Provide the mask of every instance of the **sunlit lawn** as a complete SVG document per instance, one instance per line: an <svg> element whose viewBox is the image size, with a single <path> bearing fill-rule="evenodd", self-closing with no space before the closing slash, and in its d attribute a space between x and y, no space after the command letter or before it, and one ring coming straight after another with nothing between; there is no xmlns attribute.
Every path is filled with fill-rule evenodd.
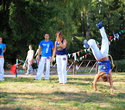
<svg viewBox="0 0 125 110"><path fill-rule="evenodd" d="M66 85L59 85L58 82L58 76L50 76L50 80L46 80L42 79L41 81L32 80L35 78L31 77L23 78L19 77L15 78L6 78L4 82L0 82L0 110L85 110L125 110L125 74L123 75L113 75L114 83L114 95L110 95L110 89L109 82L105 83L101 81L98 82L98 92L93 91L93 86L92 84L94 76L68 76L68 80Z"/></svg>

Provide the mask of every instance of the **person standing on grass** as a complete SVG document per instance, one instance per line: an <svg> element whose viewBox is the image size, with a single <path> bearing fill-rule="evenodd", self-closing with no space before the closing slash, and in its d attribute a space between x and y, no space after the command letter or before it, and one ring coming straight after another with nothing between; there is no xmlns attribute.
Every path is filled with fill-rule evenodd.
<svg viewBox="0 0 125 110"><path fill-rule="evenodd" d="M44 37L45 39L46 40L42 40L39 45L39 49L38 54L39 58L38 56L37 59L38 61L40 59L40 62L39 62L37 74L35 79L37 80L41 80L44 70L44 66L46 61L46 69L45 80L49 80L50 70L50 62L52 54L52 52L54 48L53 42L50 40L49 41L49 37L50 37L48 33L46 33ZM42 53L41 60L40 58L40 53L42 49Z"/></svg>
<svg viewBox="0 0 125 110"><path fill-rule="evenodd" d="M3 38L1 36L0 39L0 81L4 81L4 58L3 54L6 50L6 45L3 43L2 42Z"/></svg>
<svg viewBox="0 0 125 110"><path fill-rule="evenodd" d="M37 60L39 56L38 54L39 50L39 46L35 54L35 55L37 62L37 68L39 64L39 60ZM41 50L40 54L40 58L41 58L42 52Z"/></svg>
<svg viewBox="0 0 125 110"><path fill-rule="evenodd" d="M57 32L56 35L57 37L55 43L55 47L53 52L53 56L52 57L51 62L53 62L55 54L56 54L56 58L57 68L59 80L59 84L66 84L67 80L67 73L66 69L67 65L67 59L66 44L66 39L63 39L63 33L61 32Z"/></svg>
<svg viewBox="0 0 125 110"><path fill-rule="evenodd" d="M101 36L102 36L102 41L101 50L98 49L100 48L98 48L96 43L94 39L91 39L87 41L88 40L84 40L84 47L88 49L89 48L91 48L94 56L98 63L98 74L95 76L94 81L94 87L95 91L97 91L97 87L96 84L100 77L101 77L101 79L105 82L109 80L111 90L111 94L113 94L113 79L112 77L110 64L108 55L109 47L109 43L104 27L102 25L102 21L96 26L99 28Z"/></svg>
<svg viewBox="0 0 125 110"><path fill-rule="evenodd" d="M29 45L29 51L27 53L26 62L28 65L27 73L25 74L28 74L26 75L31 74L33 62L34 52L34 50L32 50L32 45Z"/></svg>

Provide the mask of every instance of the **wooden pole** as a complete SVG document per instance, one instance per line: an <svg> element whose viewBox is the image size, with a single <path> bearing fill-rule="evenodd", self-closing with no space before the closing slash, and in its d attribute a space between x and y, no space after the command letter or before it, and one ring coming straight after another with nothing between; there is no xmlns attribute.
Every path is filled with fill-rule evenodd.
<svg viewBox="0 0 125 110"><path fill-rule="evenodd" d="M73 68L73 75L75 75L76 65L76 61L74 61Z"/></svg>
<svg viewBox="0 0 125 110"><path fill-rule="evenodd" d="M15 77L17 77L18 71L18 59L16 59L16 73Z"/></svg>
<svg viewBox="0 0 125 110"><path fill-rule="evenodd" d="M116 72L115 70L116 74L118 71L117 67L118 69L118 61L116 61Z"/></svg>

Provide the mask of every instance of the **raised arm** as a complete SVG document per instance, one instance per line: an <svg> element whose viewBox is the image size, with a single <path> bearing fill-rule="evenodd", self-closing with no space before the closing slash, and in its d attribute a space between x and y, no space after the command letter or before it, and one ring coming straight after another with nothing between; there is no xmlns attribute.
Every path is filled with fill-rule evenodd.
<svg viewBox="0 0 125 110"><path fill-rule="evenodd" d="M111 90L111 94L113 94L113 80L111 72L111 69L109 72L109 81Z"/></svg>
<svg viewBox="0 0 125 110"><path fill-rule="evenodd" d="M58 37L57 39L56 37L56 41L58 41L58 42L63 49L67 48L66 47L66 39L63 40L63 45L61 42Z"/></svg>

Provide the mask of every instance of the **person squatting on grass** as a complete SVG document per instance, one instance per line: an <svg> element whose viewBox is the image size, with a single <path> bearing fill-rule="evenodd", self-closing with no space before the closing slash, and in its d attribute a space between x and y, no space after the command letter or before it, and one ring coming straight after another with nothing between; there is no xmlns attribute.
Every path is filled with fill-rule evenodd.
<svg viewBox="0 0 125 110"><path fill-rule="evenodd" d="M66 69L67 65L67 59L66 44L66 39L63 39L63 33L61 32L57 32L56 35L57 37L55 43L55 47L53 52L53 56L52 57L51 62L53 62L55 54L56 54L56 58L57 68L59 80L59 84L66 84L67 80L67 73Z"/></svg>
<svg viewBox="0 0 125 110"><path fill-rule="evenodd" d="M94 39L91 39L87 41L88 40L84 40L84 47L88 49L89 48L91 48L93 54L98 63L98 73L95 77L94 79L94 83L93 83L95 91L97 91L97 87L96 84L100 77L101 77L101 79L105 82L109 80L111 90L111 94L113 94L113 79L111 73L111 69L108 55L109 47L109 43L104 27L102 26L102 22L104 21L102 21L96 26L99 28L101 36L102 36L102 41L101 50L98 49L100 48L98 48L96 43Z"/></svg>
<svg viewBox="0 0 125 110"><path fill-rule="evenodd" d="M32 45L29 45L29 51L27 52L27 56L25 61L28 65L27 74L26 72L27 75L31 73L32 69L33 61L34 54L34 50L32 50Z"/></svg>
<svg viewBox="0 0 125 110"><path fill-rule="evenodd" d="M39 58L38 56L37 59L38 61L40 57L40 53L42 49L42 54L41 58L39 62L37 74L35 79L37 80L41 80L44 70L44 66L46 62L46 69L45 80L49 80L50 70L50 63L52 54L51 50L55 49L54 48L54 45L52 41L50 40L49 39L49 35L47 32L44 37L45 37L45 40L42 40L39 45L39 49L38 54Z"/></svg>
<svg viewBox="0 0 125 110"><path fill-rule="evenodd" d="M4 58L3 54L6 50L6 45L3 43L2 42L3 38L2 40L2 37L0 37L0 81L4 81Z"/></svg>

